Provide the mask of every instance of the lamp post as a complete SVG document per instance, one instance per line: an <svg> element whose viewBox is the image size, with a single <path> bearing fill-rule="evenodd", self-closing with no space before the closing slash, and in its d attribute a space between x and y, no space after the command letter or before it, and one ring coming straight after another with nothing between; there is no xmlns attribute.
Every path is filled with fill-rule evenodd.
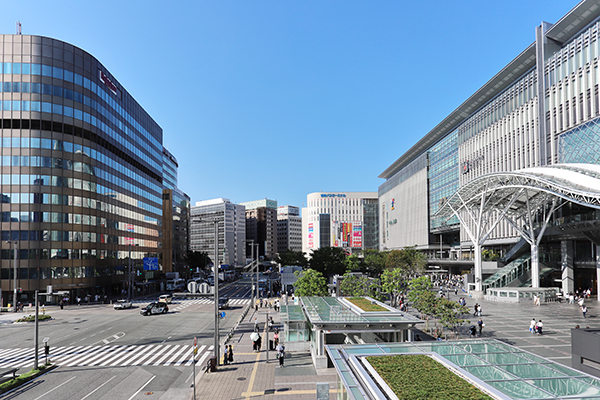
<svg viewBox="0 0 600 400"><path fill-rule="evenodd" d="M216 360L216 364L219 365L219 353L220 349L219 340L219 310L218 306L219 292L219 273L218 244L218 224L219 220L213 220L214 224L214 268L214 296L215 318L214 348L214 356Z"/></svg>
<svg viewBox="0 0 600 400"><path fill-rule="evenodd" d="M129 248L128 267L128 300L131 301L132 299L132 276L131 272L132 272L131 252L131 243L129 243Z"/></svg>
<svg viewBox="0 0 600 400"><path fill-rule="evenodd" d="M8 243L11 247L8 249L11 249L14 242L13 266L13 312L17 312L17 256L18 242L16 241L8 241L5 243Z"/></svg>

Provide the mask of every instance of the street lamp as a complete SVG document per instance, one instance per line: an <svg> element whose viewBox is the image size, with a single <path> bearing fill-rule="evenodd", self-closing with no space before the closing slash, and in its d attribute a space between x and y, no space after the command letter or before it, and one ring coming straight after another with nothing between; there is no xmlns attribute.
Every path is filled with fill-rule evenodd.
<svg viewBox="0 0 600 400"><path fill-rule="evenodd" d="M8 243L11 247L12 249L12 244L14 243L13 266L14 271L13 272L13 312L17 312L17 286L16 282L17 278L17 256L18 242L16 241L8 241L5 243Z"/></svg>

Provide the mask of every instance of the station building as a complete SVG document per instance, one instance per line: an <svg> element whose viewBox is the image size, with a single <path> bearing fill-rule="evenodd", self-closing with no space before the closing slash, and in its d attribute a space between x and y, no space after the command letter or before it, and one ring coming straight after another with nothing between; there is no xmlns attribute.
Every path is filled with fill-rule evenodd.
<svg viewBox="0 0 600 400"><path fill-rule="evenodd" d="M406 246L416 246L428 254L429 264L453 273L473 272L473 288L479 291L498 286L556 286L567 292L599 285L596 272L600 270L600 179L600 68L600 8L597 1L583 0L556 23L544 22L535 29L535 42L530 45L379 175L386 181L379 186L380 249L397 249Z"/></svg>
<svg viewBox="0 0 600 400"><path fill-rule="evenodd" d="M11 303L15 282L19 292L17 301L31 302L35 290L61 292L70 298L119 293L124 289L130 256L139 281L151 281L160 271L143 271L143 257L160 258L162 243L162 129L125 89L115 76L91 54L69 43L46 37L26 35L0 35L0 100L1 158L1 256L0 281L3 305ZM13 263L16 257L16 277Z"/></svg>

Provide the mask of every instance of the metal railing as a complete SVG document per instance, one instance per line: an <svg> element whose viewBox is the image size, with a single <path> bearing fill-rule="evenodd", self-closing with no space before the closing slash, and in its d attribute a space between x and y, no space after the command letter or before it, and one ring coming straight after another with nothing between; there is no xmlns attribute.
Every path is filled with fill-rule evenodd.
<svg viewBox="0 0 600 400"><path fill-rule="evenodd" d="M531 270L531 258L529 254L518 258L508 264L490 277L484 280L483 285L483 289L484 291L489 288L505 287L526 273Z"/></svg>

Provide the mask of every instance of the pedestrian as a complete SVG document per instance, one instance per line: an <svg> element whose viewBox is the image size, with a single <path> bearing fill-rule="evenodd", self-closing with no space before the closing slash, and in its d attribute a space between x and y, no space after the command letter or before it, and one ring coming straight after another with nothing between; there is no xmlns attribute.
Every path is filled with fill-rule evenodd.
<svg viewBox="0 0 600 400"><path fill-rule="evenodd" d="M532 318L529 329L530 333L536 333L535 330L536 326L536 322L535 318Z"/></svg>
<svg viewBox="0 0 600 400"><path fill-rule="evenodd" d="M581 308L582 313L584 318L586 318L587 308L585 305L582 305Z"/></svg>
<svg viewBox="0 0 600 400"><path fill-rule="evenodd" d="M259 336L256 342L257 350L257 352L260 352L262 345L262 338L259 334Z"/></svg>
<svg viewBox="0 0 600 400"><path fill-rule="evenodd" d="M228 358L229 360L228 353L228 349L227 345L224 346L223 361L223 365L227 365L228 363Z"/></svg>
<svg viewBox="0 0 600 400"><path fill-rule="evenodd" d="M479 306L477 302L474 306L474 311L473 316L477 316L478 308L478 307Z"/></svg>
<svg viewBox="0 0 600 400"><path fill-rule="evenodd" d="M250 339L252 340L253 344L253 352L256 352L257 350L257 343L259 336L259 334L255 332L254 332L250 334Z"/></svg>
<svg viewBox="0 0 600 400"><path fill-rule="evenodd" d="M277 352L277 357L279 360L279 365L280 367L284 367L285 350L285 346L283 344L279 344L276 348Z"/></svg>
<svg viewBox="0 0 600 400"><path fill-rule="evenodd" d="M62 299L59 304L60 306L60 308L62 311L64 307L64 303Z"/></svg>
<svg viewBox="0 0 600 400"><path fill-rule="evenodd" d="M536 325L536 331L538 335L542 335L543 333L543 325L542 320L539 320Z"/></svg>
<svg viewBox="0 0 600 400"><path fill-rule="evenodd" d="M481 338L482 334L482 330L485 325L480 317L477 322L478 327L479 331L479 335Z"/></svg>
<svg viewBox="0 0 600 400"><path fill-rule="evenodd" d="M478 316L481 317L482 315L482 306L480 305L478 305L477 310Z"/></svg>
<svg viewBox="0 0 600 400"><path fill-rule="evenodd" d="M256 317L254 320L254 332L258 332L258 322Z"/></svg>
<svg viewBox="0 0 600 400"><path fill-rule="evenodd" d="M476 336L476 329L475 325L471 325L469 328L470 332L470 336L471 338L475 338Z"/></svg>
<svg viewBox="0 0 600 400"><path fill-rule="evenodd" d="M279 334L277 330L276 330L273 337L274 339L274 344L276 347L279 343Z"/></svg>
<svg viewBox="0 0 600 400"><path fill-rule="evenodd" d="M229 364L232 364L234 360L233 356L233 352L232 345L229 345L228 356L228 360Z"/></svg>

